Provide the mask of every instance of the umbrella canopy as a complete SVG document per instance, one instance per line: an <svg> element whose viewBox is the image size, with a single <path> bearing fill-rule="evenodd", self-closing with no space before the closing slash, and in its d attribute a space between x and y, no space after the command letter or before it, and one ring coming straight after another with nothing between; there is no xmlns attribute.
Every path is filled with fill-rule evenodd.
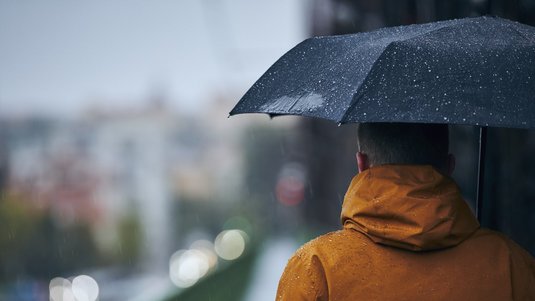
<svg viewBox="0 0 535 301"><path fill-rule="evenodd" d="M495 17L477 17L415 25L385 28L371 32L346 35L310 38L296 46L278 60L247 92L230 113L230 115L245 113L266 113L272 115L299 115L323 118L340 123L365 122L396 122L441 123L519 128L535 128L535 27Z"/></svg>

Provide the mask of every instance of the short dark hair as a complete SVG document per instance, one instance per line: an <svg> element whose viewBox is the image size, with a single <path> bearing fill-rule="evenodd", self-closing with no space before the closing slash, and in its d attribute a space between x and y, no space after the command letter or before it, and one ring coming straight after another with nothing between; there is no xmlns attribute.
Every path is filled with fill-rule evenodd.
<svg viewBox="0 0 535 301"><path fill-rule="evenodd" d="M389 123L360 123L357 128L357 137L359 146L359 150L367 155L370 165L395 164L431 165L439 169L443 169L447 166L447 162L449 146L449 134L448 125L444 124Z"/></svg>

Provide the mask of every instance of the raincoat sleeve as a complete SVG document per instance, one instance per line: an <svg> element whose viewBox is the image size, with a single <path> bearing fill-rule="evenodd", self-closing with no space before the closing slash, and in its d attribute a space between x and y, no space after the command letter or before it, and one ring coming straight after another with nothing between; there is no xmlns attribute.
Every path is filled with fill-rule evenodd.
<svg viewBox="0 0 535 301"><path fill-rule="evenodd" d="M322 262L318 256L308 253L303 249L297 251L295 255L290 259L280 280L277 293L277 301L306 301L304 300L324 301L328 300L328 291L326 278Z"/></svg>
<svg viewBox="0 0 535 301"><path fill-rule="evenodd" d="M509 240L509 245L511 252L511 277L513 293L513 300L535 300L535 259L526 251L511 240Z"/></svg>

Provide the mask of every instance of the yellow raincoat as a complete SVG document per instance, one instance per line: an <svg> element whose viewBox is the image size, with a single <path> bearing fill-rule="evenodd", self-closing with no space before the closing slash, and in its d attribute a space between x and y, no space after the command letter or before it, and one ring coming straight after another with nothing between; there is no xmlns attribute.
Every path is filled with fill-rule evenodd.
<svg viewBox="0 0 535 301"><path fill-rule="evenodd" d="M502 234L479 228L479 224L462 198L457 185L430 166L383 165L370 168L354 178L345 196L341 215L343 229L314 239L299 249L289 261L279 284L277 300L299 301L304 300L479 300L535 300L535 261L528 253Z"/></svg>

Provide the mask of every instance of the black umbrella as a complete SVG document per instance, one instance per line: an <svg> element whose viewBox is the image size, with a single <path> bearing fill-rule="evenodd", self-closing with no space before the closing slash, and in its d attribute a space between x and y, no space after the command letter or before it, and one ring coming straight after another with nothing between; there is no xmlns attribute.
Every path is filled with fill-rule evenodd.
<svg viewBox="0 0 535 301"><path fill-rule="evenodd" d="M482 178L487 126L517 128L535 128L535 28L508 20L495 17L477 17L415 25L385 28L371 32L346 35L310 38L302 42L280 58L247 92L229 114L264 113L271 115L299 115L317 117L332 120L339 123L383 122L439 123L473 125L480 126L480 155L477 206L476 212L480 217Z"/></svg>

